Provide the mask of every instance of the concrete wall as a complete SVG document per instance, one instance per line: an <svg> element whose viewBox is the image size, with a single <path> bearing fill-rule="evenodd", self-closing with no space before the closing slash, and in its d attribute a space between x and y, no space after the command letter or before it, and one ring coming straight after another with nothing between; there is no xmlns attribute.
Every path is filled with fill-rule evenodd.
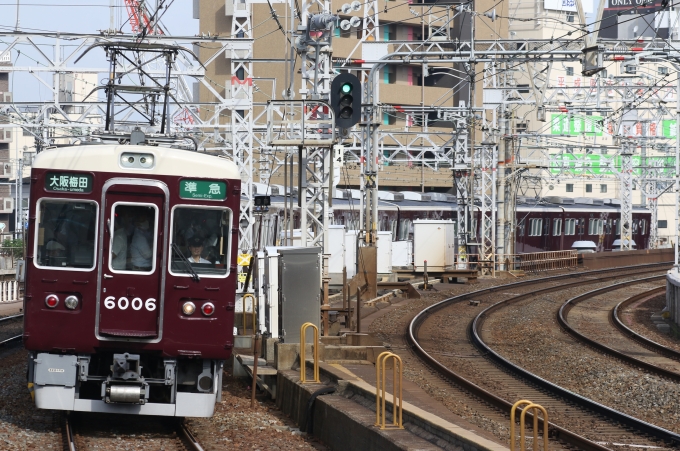
<svg viewBox="0 0 680 451"><path fill-rule="evenodd" d="M674 258L674 251L671 247L666 249L654 249L634 251L612 252L604 252L588 254L582 254L582 267L589 269L599 269L642 264L649 263L673 262ZM581 255L578 259L581 260Z"/></svg>
<svg viewBox="0 0 680 451"><path fill-rule="evenodd" d="M670 315L670 318L675 324L680 325L680 275L676 267L668 272L667 277L666 307Z"/></svg>

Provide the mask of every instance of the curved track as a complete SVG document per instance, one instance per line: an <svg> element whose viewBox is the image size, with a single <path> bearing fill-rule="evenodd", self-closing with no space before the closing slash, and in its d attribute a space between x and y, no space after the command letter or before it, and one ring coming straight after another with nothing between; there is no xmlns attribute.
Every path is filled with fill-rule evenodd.
<svg viewBox="0 0 680 451"><path fill-rule="evenodd" d="M655 348L650 344L644 347L627 335L623 335L622 339L621 329L617 328L612 320L612 312L619 304L617 296L608 296L611 292L646 283L665 280L665 276L656 276L647 278L621 283L598 289L570 299L562 305L558 313L558 321L563 328L574 337L590 346L632 365L643 368L647 371L680 383L680 353L660 345ZM648 290L640 295L636 295L623 302L631 302L650 295ZM570 324L568 320L568 315L576 316L578 326ZM658 288L654 288L651 292L657 292ZM665 356L674 355L675 359Z"/></svg>
<svg viewBox="0 0 680 451"><path fill-rule="evenodd" d="M615 411L585 398L558 387L514 365L485 345L480 336L485 318L493 311L518 301L532 298L538 294L554 292L636 275L664 270L663 265L646 265L644 266L585 272L510 284L474 292L444 300L420 312L411 322L408 333L408 340L416 353L440 374L483 401L482 404L491 405L507 414L514 400L526 398L547 406L552 418L557 419L550 426L553 445L592 450L608 449L603 444L633 445L642 449L649 447L668 447L659 440L680 444L680 436ZM497 292L506 295L505 299L488 308L474 318L469 336L464 335L462 323L449 328L445 338L450 345L443 351L427 338L419 337L422 325L438 316L445 316L447 307L474 299L498 300ZM465 364L447 363L445 357L436 359L430 355L434 353L468 358ZM578 428L579 424L587 428L587 433ZM590 435L590 441L581 435ZM580 279L575 282L568 280L574 278ZM482 349L484 358L479 358Z"/></svg>
<svg viewBox="0 0 680 451"><path fill-rule="evenodd" d="M639 300L653 296L658 294L665 293L667 287L663 286L637 295L623 301L613 307L611 313L611 320L615 327L619 329L621 333L627 336L645 348L653 351L670 359L680 362L680 352L675 349L662 345L634 331L625 325L620 316L626 309L631 304Z"/></svg>

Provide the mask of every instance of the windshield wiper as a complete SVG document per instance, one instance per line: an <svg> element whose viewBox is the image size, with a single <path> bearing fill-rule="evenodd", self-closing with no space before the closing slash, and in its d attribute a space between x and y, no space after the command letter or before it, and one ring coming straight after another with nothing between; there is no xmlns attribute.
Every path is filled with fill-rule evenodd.
<svg viewBox="0 0 680 451"><path fill-rule="evenodd" d="M200 281L200 278L193 268L190 262L187 257L185 257L181 251L176 243L172 243L172 249L180 256L188 271L192 276L192 280L196 282Z"/></svg>

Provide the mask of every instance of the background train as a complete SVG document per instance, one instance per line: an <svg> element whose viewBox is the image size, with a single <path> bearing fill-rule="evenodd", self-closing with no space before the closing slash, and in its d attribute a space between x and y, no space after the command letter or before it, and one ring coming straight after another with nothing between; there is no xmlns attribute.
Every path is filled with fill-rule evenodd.
<svg viewBox="0 0 680 451"><path fill-rule="evenodd" d="M230 160L181 150L146 146L85 145L44 151L37 156L32 168L24 309L24 347L29 350L28 381L38 408L77 411L173 416L211 416L220 394L223 362L231 356L236 278L235 263L240 186L241 182L236 165Z"/></svg>
<svg viewBox="0 0 680 451"><path fill-rule="evenodd" d="M575 241L593 241L596 251L609 251L617 247L613 244L620 236L620 202L615 199L569 198L552 196L538 199L534 198L518 197L515 220L515 253L523 253L571 249ZM455 221L457 206L455 196L442 193L380 192L378 230L391 232L393 241L411 240L413 236L413 219L447 219ZM284 222L284 199L291 199L278 194L283 188L260 186L255 187L260 194L271 193L271 205L267 211L256 216L256 222L262 220L262 242L266 247L280 243L290 225ZM360 194L358 190L337 190L333 200L333 211L332 224L345 226L347 230L361 229L360 218ZM651 212L646 208L634 207L632 228L633 240L637 249L648 249ZM472 241L478 241L480 232L479 208L474 206ZM294 195L293 229L300 229L300 219L296 196Z"/></svg>

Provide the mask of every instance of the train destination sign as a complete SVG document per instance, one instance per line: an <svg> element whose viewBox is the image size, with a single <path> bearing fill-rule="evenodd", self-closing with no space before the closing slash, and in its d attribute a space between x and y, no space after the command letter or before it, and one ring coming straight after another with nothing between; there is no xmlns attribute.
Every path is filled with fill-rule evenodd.
<svg viewBox="0 0 680 451"><path fill-rule="evenodd" d="M93 183L93 177L89 174L65 173L51 173L47 173L45 180L45 190L55 192L82 193L89 193L92 191Z"/></svg>
<svg viewBox="0 0 680 451"><path fill-rule="evenodd" d="M190 199L224 200L226 197L226 183L218 181L192 180L185 180L180 180L180 197Z"/></svg>

